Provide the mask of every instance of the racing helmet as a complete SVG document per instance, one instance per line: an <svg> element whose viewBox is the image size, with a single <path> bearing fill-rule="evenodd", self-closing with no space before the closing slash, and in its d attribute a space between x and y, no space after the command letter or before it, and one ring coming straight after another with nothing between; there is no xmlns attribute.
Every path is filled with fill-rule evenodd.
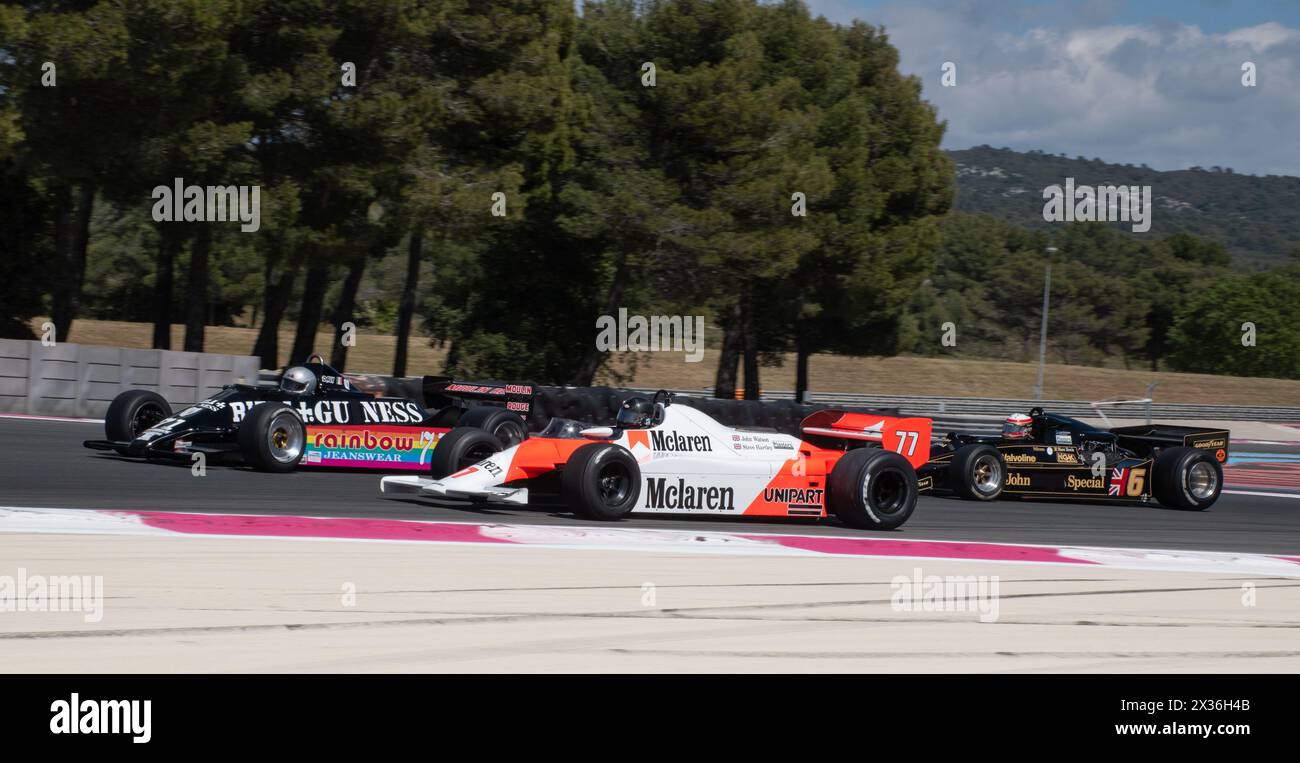
<svg viewBox="0 0 1300 763"><path fill-rule="evenodd" d="M655 405L648 399L639 396L626 399L621 406L616 418L618 425L630 428L644 428L652 425L655 417Z"/></svg>
<svg viewBox="0 0 1300 763"><path fill-rule="evenodd" d="M1032 419L1029 415L1018 413L1014 413L1007 417L1003 424L1002 437L1016 439L1031 437Z"/></svg>
<svg viewBox="0 0 1300 763"><path fill-rule="evenodd" d="M315 391L317 384L317 377L310 369L297 365L286 370L282 377L280 384L280 390L292 394L310 394Z"/></svg>

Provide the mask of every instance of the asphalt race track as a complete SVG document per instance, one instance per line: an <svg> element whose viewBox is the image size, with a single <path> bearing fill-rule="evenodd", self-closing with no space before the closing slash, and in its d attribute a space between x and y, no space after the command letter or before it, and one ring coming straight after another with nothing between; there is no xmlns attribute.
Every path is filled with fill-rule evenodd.
<svg viewBox="0 0 1300 763"><path fill-rule="evenodd" d="M572 525L583 521L555 509L474 506L380 497L378 487L380 472L301 472L285 475L260 473L241 467L209 467L206 477L192 477L189 466L135 461L83 448L81 440L103 436L101 423L0 418L0 506L84 509L118 509L296 515ZM902 538L1207 550L1300 555L1300 498L1226 494L1206 512L1183 512L1152 505L1113 506L1067 502L1001 501L984 505L940 497L922 497L913 517L899 532L875 534ZM619 523L622 527L746 531L775 533L871 535L833 522L729 520L643 517ZM1234 445L1234 451L1296 452L1295 447Z"/></svg>

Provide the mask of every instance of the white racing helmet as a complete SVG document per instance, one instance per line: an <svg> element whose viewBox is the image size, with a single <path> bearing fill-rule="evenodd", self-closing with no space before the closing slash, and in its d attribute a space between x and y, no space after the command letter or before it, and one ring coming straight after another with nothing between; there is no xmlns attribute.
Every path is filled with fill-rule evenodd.
<svg viewBox="0 0 1300 763"><path fill-rule="evenodd" d="M1018 439L1030 437L1032 426L1032 418L1027 415L1019 413L1010 414L1004 422L1002 433L1004 438Z"/></svg>
<svg viewBox="0 0 1300 763"><path fill-rule="evenodd" d="M311 394L316 389L317 383L316 375L306 367L296 366L286 370L282 377L280 384L280 390L292 394Z"/></svg>

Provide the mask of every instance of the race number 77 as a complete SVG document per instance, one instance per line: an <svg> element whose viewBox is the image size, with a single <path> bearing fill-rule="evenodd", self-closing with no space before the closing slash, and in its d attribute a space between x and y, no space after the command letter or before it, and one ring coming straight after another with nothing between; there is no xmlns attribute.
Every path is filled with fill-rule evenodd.
<svg viewBox="0 0 1300 763"><path fill-rule="evenodd" d="M896 434L900 437L896 449L897 452L909 458L913 456L915 451L916 445L919 439L919 432L897 430Z"/></svg>

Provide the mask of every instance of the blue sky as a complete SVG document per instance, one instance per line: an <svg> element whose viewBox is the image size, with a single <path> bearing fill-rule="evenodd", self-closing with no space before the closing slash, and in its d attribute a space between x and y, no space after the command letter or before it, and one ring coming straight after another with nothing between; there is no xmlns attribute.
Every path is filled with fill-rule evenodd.
<svg viewBox="0 0 1300 763"><path fill-rule="evenodd" d="M919 0L917 4L927 4L951 8L959 12L1000 19L997 24L1007 31L1023 31L1036 20L1040 23L1073 19L1075 23L1112 24L1143 24L1160 25L1175 23L1195 25L1205 32L1221 32L1271 21L1300 29L1300 0L1110 0L1062 2L1058 0L1027 0L1023 2L1001 2L997 0L966 0L962 2L930 2ZM870 21L874 11L895 4L882 0L805 0L815 11L841 21L855 17Z"/></svg>
<svg viewBox="0 0 1300 763"><path fill-rule="evenodd" d="M1218 165L1253 174L1300 174L1300 0L1147 0L805 0L813 11L841 23L857 18L884 27L900 52L902 70L922 78L925 96L949 124L944 147L963 148L979 144L1045 151L1169 169ZM940 87L941 70L945 62L956 64L957 86ZM1257 86L1243 88L1241 67L1247 61L1255 66Z"/></svg>

